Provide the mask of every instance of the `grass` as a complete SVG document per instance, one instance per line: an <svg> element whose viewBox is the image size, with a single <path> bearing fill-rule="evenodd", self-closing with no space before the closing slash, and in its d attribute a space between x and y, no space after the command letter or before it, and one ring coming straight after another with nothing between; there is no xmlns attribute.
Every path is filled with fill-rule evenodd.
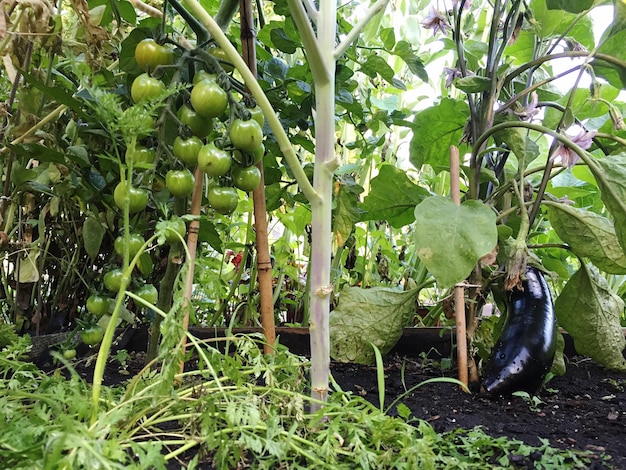
<svg viewBox="0 0 626 470"><path fill-rule="evenodd" d="M306 394L308 362L279 346L275 356L263 356L258 336L226 338L228 355L219 351L215 342L203 342L191 337L199 363L197 368L185 372L176 387L177 354L163 353L160 371L147 369L123 386L104 387L96 422L89 424L92 411L91 386L80 378L68 362L69 379L57 373L46 374L22 359L28 343L18 339L0 351L0 460L5 468L22 469L133 469L194 468L208 462L218 469L243 468L266 469L286 468L355 469L483 469L487 461L491 468L560 468L587 468L590 462L584 453L553 449L545 442L541 447L530 447L519 441L491 437L478 428L445 434L437 434L428 423L410 417L408 408L393 418L360 397L339 391L333 393L321 412L309 413L311 398Z"/></svg>

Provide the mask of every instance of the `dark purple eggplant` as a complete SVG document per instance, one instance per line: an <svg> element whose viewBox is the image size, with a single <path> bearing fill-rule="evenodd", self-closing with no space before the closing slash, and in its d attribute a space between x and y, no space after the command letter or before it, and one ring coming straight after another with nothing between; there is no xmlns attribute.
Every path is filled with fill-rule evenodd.
<svg viewBox="0 0 626 470"><path fill-rule="evenodd" d="M492 395L506 395L516 391L524 391L534 394L540 387L553 362L556 348L556 320L551 293L542 273L538 269L529 266L526 270L526 275L522 283L522 290L515 288L509 293L507 317L499 338L493 349L486 368L482 386L483 390Z"/></svg>

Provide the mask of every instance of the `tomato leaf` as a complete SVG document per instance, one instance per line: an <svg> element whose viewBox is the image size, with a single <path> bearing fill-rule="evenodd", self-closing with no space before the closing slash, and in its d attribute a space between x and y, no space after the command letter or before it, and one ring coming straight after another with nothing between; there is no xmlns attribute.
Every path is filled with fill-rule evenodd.
<svg viewBox="0 0 626 470"><path fill-rule="evenodd" d="M577 256L587 258L596 266L603 271L614 274L626 274L626 255L619 244L613 223L608 219L588 210L579 209L563 204L547 202L548 218L552 226L561 240L568 244L572 250Z"/></svg>
<svg viewBox="0 0 626 470"><path fill-rule="evenodd" d="M106 229L94 214L90 214L84 221L82 230L84 247L90 258L93 259L99 254L101 244L106 231Z"/></svg>
<svg viewBox="0 0 626 470"><path fill-rule="evenodd" d="M568 281L555 303L555 310L559 324L565 328L574 340L574 344L578 353L586 355L610 369L621 370L626 370L626 361L622 354L626 342L620 323L620 319L624 309L624 301L611 291L605 278L601 276L593 265L583 265Z"/></svg>
<svg viewBox="0 0 626 470"><path fill-rule="evenodd" d="M432 196L425 199L415 209L415 240L417 254L441 287L449 287L464 280L470 273L480 258L492 251L497 242L496 216L490 208L479 200L469 200L458 206L449 199L441 196Z"/></svg>
<svg viewBox="0 0 626 470"><path fill-rule="evenodd" d="M375 344L383 355L389 352L401 336L404 327L408 326L415 313L415 299L419 293L419 289L405 291L387 287L375 287L368 289L364 289L357 287L346 287L340 293L338 306L330 313L330 325L331 357L340 362L350 362L362 364L374 364L375 354L370 344Z"/></svg>

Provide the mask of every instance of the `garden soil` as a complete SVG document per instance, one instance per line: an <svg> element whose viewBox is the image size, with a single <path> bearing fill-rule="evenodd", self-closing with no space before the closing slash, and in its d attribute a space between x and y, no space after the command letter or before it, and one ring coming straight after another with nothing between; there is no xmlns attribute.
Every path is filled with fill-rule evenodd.
<svg viewBox="0 0 626 470"><path fill-rule="evenodd" d="M613 469L626 470L626 374L607 370L589 359L574 355L566 357L567 370L564 376L552 378L544 389L538 392L535 401L516 396L490 398L483 395L466 393L458 385L447 382L427 383L408 393L415 386L433 378L457 377L450 358L440 357L434 359L423 353L417 357L399 353L396 349L384 359L385 409L399 396L404 395L399 401L411 410L411 417L428 421L436 431L441 433L459 428L470 429L479 426L488 434L496 437L505 436L535 446L541 446L541 439L548 440L551 447L589 451L594 457L591 469ZM378 372L376 367L333 362L330 367L333 378L344 391L360 395L378 407L379 402ZM105 383L110 385L122 383L141 370L146 357L140 352L132 352L123 371L112 360L105 374ZM89 382L93 374L92 367L83 367L88 360L77 363L77 371ZM393 415L398 411L394 405L388 412ZM611 457L607 462L601 458L607 455Z"/></svg>

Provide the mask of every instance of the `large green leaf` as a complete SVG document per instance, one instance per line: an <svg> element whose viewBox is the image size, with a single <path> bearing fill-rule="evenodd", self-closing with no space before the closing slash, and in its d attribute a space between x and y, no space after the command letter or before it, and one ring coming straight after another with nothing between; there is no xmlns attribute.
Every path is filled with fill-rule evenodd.
<svg viewBox="0 0 626 470"><path fill-rule="evenodd" d="M90 215L84 221L82 230L84 247L89 257L93 259L98 256L101 244L106 231L106 229L95 215Z"/></svg>
<svg viewBox="0 0 626 470"><path fill-rule="evenodd" d="M449 150L451 145L459 146L462 138L464 128L469 115L469 109L466 102L445 98L438 105L425 109L416 115L413 126L413 136L410 143L410 161L419 170L423 164L430 164L436 172L449 168Z"/></svg>
<svg viewBox="0 0 626 470"><path fill-rule="evenodd" d="M569 245L577 256L588 258L596 266L603 271L614 274L626 274L626 255L619 245L612 221L600 215L590 211L572 207L567 205L547 202L548 208L548 217L559 238Z"/></svg>
<svg viewBox="0 0 626 470"><path fill-rule="evenodd" d="M418 186L409 179L405 172L392 165L382 165L377 176L371 180L370 191L360 206L362 221L369 220L386 220L392 227L399 228L414 221L414 210L416 205L429 195L428 191Z"/></svg>
<svg viewBox="0 0 626 470"><path fill-rule="evenodd" d="M586 10L590 9L594 4L594 0L546 0L547 8L551 10L558 9L566 11L572 13L579 13Z"/></svg>
<svg viewBox="0 0 626 470"><path fill-rule="evenodd" d="M594 161L597 164L590 168L594 175L601 192L601 198L607 208L610 212L614 219L614 225L618 240L623 250L626 251L626 153L608 156ZM596 166L600 168L601 172L597 172Z"/></svg>
<svg viewBox="0 0 626 470"><path fill-rule="evenodd" d="M397 342L401 335L404 327L408 326L415 313L415 300L420 290L401 291L395 288L379 287L364 289L357 287L347 287L340 293L338 306L329 315L330 328L331 356L335 361L365 364L374 364L375 356L371 343L375 345L384 354L388 353Z"/></svg>
<svg viewBox="0 0 626 470"><path fill-rule="evenodd" d="M337 242L341 245L343 245L352 232L355 223L360 220L360 212L358 209L359 194L363 191L362 187L355 183L351 177L344 177L339 185L334 197L335 206L333 210L333 231L337 237Z"/></svg>
<svg viewBox="0 0 626 470"><path fill-rule="evenodd" d="M555 302L555 310L559 324L565 328L574 340L576 350L580 353L588 356L610 369L626 370L626 362L622 354L626 342L620 323L620 318L624 311L624 301L609 289L607 282L592 265L582 266L570 279Z"/></svg>
<svg viewBox="0 0 626 470"><path fill-rule="evenodd" d="M480 258L493 250L497 242L496 215L490 208L479 200L469 200L458 206L446 197L433 196L426 199L415 208L415 241L418 256L441 287L448 287L466 279Z"/></svg>

